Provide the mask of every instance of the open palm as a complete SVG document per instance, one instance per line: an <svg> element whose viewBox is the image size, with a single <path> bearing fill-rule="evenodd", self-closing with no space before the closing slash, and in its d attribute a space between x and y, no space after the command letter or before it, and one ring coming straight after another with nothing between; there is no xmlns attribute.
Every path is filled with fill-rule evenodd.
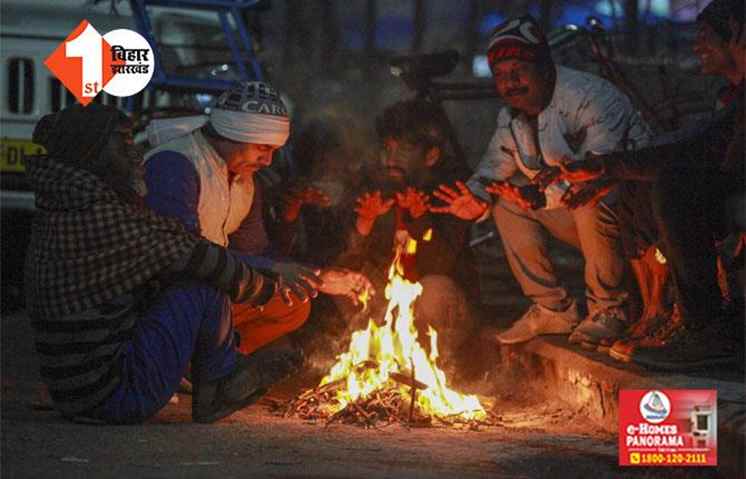
<svg viewBox="0 0 746 479"><path fill-rule="evenodd" d="M456 184L456 190L446 185L440 185L438 190L433 191L433 196L447 204L441 207L431 207L431 211L437 213L448 213L464 220L473 220L483 215L487 208L487 204L475 196L466 186L463 182L458 181Z"/></svg>

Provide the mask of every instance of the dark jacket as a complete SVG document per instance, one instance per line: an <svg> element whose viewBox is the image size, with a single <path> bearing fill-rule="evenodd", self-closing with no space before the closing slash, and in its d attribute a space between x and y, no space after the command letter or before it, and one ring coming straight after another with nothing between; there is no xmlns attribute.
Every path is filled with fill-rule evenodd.
<svg viewBox="0 0 746 479"><path fill-rule="evenodd" d="M403 224L410 237L418 241L415 269L419 276L434 275L446 275L465 286L473 277L474 267L467 243L470 223L456 218L451 215L428 213L414 220L406 213L399 213ZM392 260L397 211L395 206L388 213L377 218L371 233L367 236L360 235L355 228L355 217L353 213L348 222L349 231L346 250L339 258L338 263L349 268L360 269L370 273L372 268L376 272L374 276L385 275ZM422 178L418 186L423 191L430 194L441 184L451 185L457 180L465 181L471 174L468 168L447 157L430 170L427 178ZM366 191L385 190L386 184L371 174L357 195ZM432 235L429 241L423 241L424 234L432 228ZM355 204L352 198L350 205Z"/></svg>
<svg viewBox="0 0 746 479"><path fill-rule="evenodd" d="M734 100L722 111L717 113L710 123L682 132L676 132L676 140L642 149L633 153L613 153L603 157L605 173L610 177L625 180L644 181L651 182L656 180L662 171L674 168L709 168L718 169L743 177L744 172L743 151L743 136L744 86L743 82L735 89Z"/></svg>

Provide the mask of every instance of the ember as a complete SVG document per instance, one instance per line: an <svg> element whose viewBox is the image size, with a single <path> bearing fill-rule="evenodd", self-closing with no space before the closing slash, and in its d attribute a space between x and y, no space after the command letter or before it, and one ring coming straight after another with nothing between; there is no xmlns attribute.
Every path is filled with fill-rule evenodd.
<svg viewBox="0 0 746 479"><path fill-rule="evenodd" d="M398 248L389 271L389 282L384 293L389 301L383 326L379 326L370 319L367 329L353 332L349 350L339 356L337 362L316 388L304 392L285 406L283 415L298 417L309 420L325 420L327 424L338 422L369 427L397 422L415 426L448 425L465 425L475 429L481 425L490 425L488 414L475 396L461 394L447 387L445 373L437 367L437 332L429 327L430 351L429 356L419 343L415 326L413 304L422 291L421 284L406 279L404 256L416 253L417 242L410 238L405 246Z"/></svg>

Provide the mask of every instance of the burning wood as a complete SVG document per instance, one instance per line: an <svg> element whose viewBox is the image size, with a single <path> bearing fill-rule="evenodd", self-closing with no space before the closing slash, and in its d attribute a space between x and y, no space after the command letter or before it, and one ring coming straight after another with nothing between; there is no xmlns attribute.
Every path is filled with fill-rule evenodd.
<svg viewBox="0 0 746 479"><path fill-rule="evenodd" d="M381 327L371 320L365 330L352 333L349 350L338 357L338 361L317 387L306 391L285 405L276 405L275 409L287 417L292 416L308 420L322 420L329 424L337 422L368 427L384 426L397 422L411 426L431 426L438 425L476 427L495 424L475 396L463 395L446 387L446 374L435 365L438 355L436 330L429 328L430 354L426 353L419 343L415 326L413 304L422 291L422 286L416 282L410 282L405 274L402 255L416 253L416 242L410 239L408 244L399 247L389 272L389 283L386 288L386 297L389 301L384 323Z"/></svg>
<svg viewBox="0 0 746 479"><path fill-rule="evenodd" d="M496 415L488 412L483 419L466 418L461 414L446 416L430 415L422 412L416 405L413 394L404 394L402 387L412 388L411 377L395 372L389 385L378 390L366 398L360 398L339 409L336 394L346 384L344 379L306 390L290 402L273 401L272 411L284 417L296 417L307 421L322 422L327 426L336 423L352 425L367 428L381 428L397 423L411 427L431 427L442 426L468 428L477 431L480 427L501 425ZM412 392L427 389L426 385L415 380Z"/></svg>

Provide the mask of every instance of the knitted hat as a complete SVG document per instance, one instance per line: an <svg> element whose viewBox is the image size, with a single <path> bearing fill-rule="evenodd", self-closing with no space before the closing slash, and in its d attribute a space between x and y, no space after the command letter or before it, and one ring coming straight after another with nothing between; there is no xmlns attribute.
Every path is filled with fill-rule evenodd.
<svg viewBox="0 0 746 479"><path fill-rule="evenodd" d="M100 170L105 167L104 163L109 160L99 158L114 128L120 123L130 123L129 119L115 107L92 102L85 106L77 103L58 112L46 115L40 119L33 132L33 141L45 147L49 156L71 165L91 171Z"/></svg>
<svg viewBox="0 0 746 479"><path fill-rule="evenodd" d="M712 0L701 12L697 17L697 21L704 22L711 26L720 37L725 41L729 41L732 35L729 23L729 18L734 17L739 24L743 25L744 21L744 5L743 0Z"/></svg>
<svg viewBox="0 0 746 479"><path fill-rule="evenodd" d="M533 62L551 61L549 46L544 34L538 24L532 16L527 15L512 19L496 27L490 38L487 53L490 66L500 61L510 59L516 59Z"/></svg>
<svg viewBox="0 0 746 479"><path fill-rule="evenodd" d="M279 146L284 145L289 136L290 124L287 108L277 91L267 84L262 82L243 82L237 86L223 93L218 99L210 114L210 123L217 133L224 137L237 142Z"/></svg>

